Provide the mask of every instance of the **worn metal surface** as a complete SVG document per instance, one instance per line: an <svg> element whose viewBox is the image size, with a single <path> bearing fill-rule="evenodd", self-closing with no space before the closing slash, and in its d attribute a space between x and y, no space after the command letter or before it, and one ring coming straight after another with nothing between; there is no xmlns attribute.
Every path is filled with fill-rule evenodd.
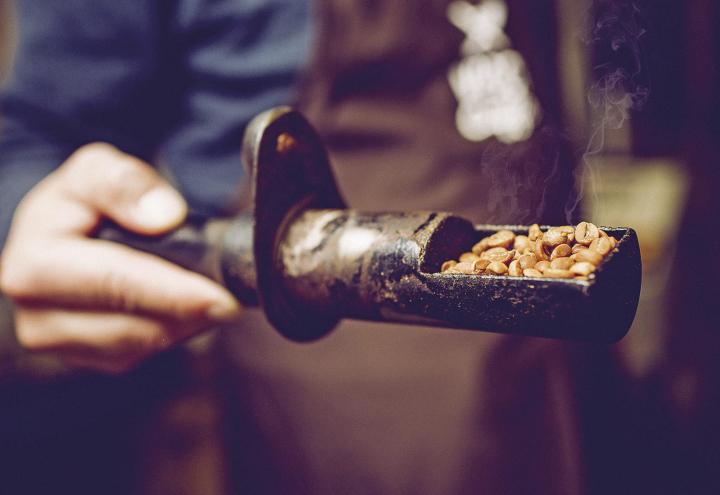
<svg viewBox="0 0 720 495"><path fill-rule="evenodd" d="M294 222L280 246L280 256L283 262L285 288L295 303L340 318L345 317L382 321L390 321L557 338L609 342L616 341L626 333L633 320L639 296L641 270L637 237L631 229L607 229L608 233L619 240L618 251L611 254L596 272L596 278L589 281L480 275L443 274L439 272L442 261L456 258L477 240L507 226L474 226L462 219L445 213L364 214L350 210L308 210ZM510 226L516 233L527 232L528 226Z"/></svg>
<svg viewBox="0 0 720 495"><path fill-rule="evenodd" d="M315 132L300 114L282 107L260 115L249 125L244 146L244 159L251 171L254 212L231 220L194 221L169 236L146 238L130 234L108 225L98 235L157 254L223 282L245 305L260 304L271 322L281 333L294 340L313 340L329 332L341 318L390 321L555 338L608 342L619 340L628 330L636 312L641 282L641 264L637 236L631 228L603 228L619 241L617 251L608 256L590 281L438 273L443 260L455 259L481 238L503 228L525 233L528 226L474 226L468 221L446 213L424 212L367 214L346 209L332 177L325 149Z"/></svg>

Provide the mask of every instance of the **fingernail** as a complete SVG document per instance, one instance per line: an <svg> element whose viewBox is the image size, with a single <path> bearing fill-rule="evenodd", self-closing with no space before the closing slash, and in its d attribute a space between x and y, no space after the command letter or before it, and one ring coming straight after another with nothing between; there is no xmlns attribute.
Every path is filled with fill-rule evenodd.
<svg viewBox="0 0 720 495"><path fill-rule="evenodd" d="M147 192L138 200L136 213L141 223L150 228L170 228L182 222L187 214L187 207L183 198L174 190L168 187L157 187Z"/></svg>
<svg viewBox="0 0 720 495"><path fill-rule="evenodd" d="M241 313L241 308L238 302L233 298L229 296L226 296L210 306L206 312L207 318L213 321L222 322L236 321Z"/></svg>

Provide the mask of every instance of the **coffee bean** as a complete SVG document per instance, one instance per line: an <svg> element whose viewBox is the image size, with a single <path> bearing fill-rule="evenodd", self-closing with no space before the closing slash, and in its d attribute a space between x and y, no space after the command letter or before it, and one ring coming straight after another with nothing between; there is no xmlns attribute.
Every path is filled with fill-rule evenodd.
<svg viewBox="0 0 720 495"><path fill-rule="evenodd" d="M508 270L508 273L510 276L519 277L523 275L523 270L520 264L519 260L515 260L510 263Z"/></svg>
<svg viewBox="0 0 720 495"><path fill-rule="evenodd" d="M464 274L480 274L488 264L484 264L484 260L475 260L473 261L469 261L461 262L454 266L452 269Z"/></svg>
<svg viewBox="0 0 720 495"><path fill-rule="evenodd" d="M573 260L568 257L562 257L554 259L550 263L550 268L554 269L558 269L567 270L575 263Z"/></svg>
<svg viewBox="0 0 720 495"><path fill-rule="evenodd" d="M481 254L481 258L489 260L491 262L496 262L509 263L513 258L515 254L515 250L509 251L502 247L494 247L496 248L491 248L485 251Z"/></svg>
<svg viewBox="0 0 720 495"><path fill-rule="evenodd" d="M462 254L461 254L459 258L460 263L461 262L469 261L473 261L480 258L479 257L479 256L471 252L466 252Z"/></svg>
<svg viewBox="0 0 720 495"><path fill-rule="evenodd" d="M488 245L490 248L497 247L503 247L509 249L513 243L515 235L512 231L508 230L500 230L488 238Z"/></svg>
<svg viewBox="0 0 720 495"><path fill-rule="evenodd" d="M528 237L530 241L534 241L539 238L542 237L542 232L538 224L533 224L529 229L528 233Z"/></svg>
<svg viewBox="0 0 720 495"><path fill-rule="evenodd" d="M498 231L482 239L473 246L471 251L462 253L457 260L450 260L443 262L440 272L471 275L501 275L558 278L584 280L591 280L596 276L593 272L603 261L604 257L616 248L618 241L606 232L589 222L580 222L576 227L566 226L551 227L544 233L538 224L533 224L528 231L528 235L517 234L507 229Z"/></svg>
<svg viewBox="0 0 720 495"><path fill-rule="evenodd" d="M534 268L537 262L537 258L535 254L531 253L529 254L525 254L521 256L518 260L520 265L523 270L529 268Z"/></svg>
<svg viewBox="0 0 720 495"><path fill-rule="evenodd" d="M483 259L478 258L478 259L473 262L473 270L477 273L479 273L487 269L487 267L490 263L490 261Z"/></svg>
<svg viewBox="0 0 720 495"><path fill-rule="evenodd" d="M465 262L461 262L455 265L452 269L457 272L464 274L473 274L472 262L466 261Z"/></svg>
<svg viewBox="0 0 720 495"><path fill-rule="evenodd" d="M587 276L594 272L596 268L592 263L586 262L578 262L571 266L570 271L577 275L583 276Z"/></svg>
<svg viewBox="0 0 720 495"><path fill-rule="evenodd" d="M575 274L569 270L551 268L547 268L543 273L544 277L555 278L561 278L565 279L574 278Z"/></svg>
<svg viewBox="0 0 720 495"><path fill-rule="evenodd" d="M588 245L595 239L599 238L599 230L597 226L591 223L587 222L580 222L577 226L575 230L575 241L580 244Z"/></svg>
<svg viewBox="0 0 720 495"><path fill-rule="evenodd" d="M542 237L535 240L534 252L538 259L539 260L549 260L549 255L548 253Z"/></svg>
<svg viewBox="0 0 720 495"><path fill-rule="evenodd" d="M535 266L534 268L542 272L550 268L550 262L545 260L541 261L538 261Z"/></svg>
<svg viewBox="0 0 720 495"><path fill-rule="evenodd" d="M504 274L508 272L508 267L504 263L497 261L492 261L487 267L486 271L499 275Z"/></svg>
<svg viewBox="0 0 720 495"><path fill-rule="evenodd" d="M567 244L568 240L568 233L563 231L556 228L552 228L543 234L543 244L553 248L561 244Z"/></svg>
<svg viewBox="0 0 720 495"><path fill-rule="evenodd" d="M441 268L441 272L445 272L454 267L458 262L454 260L447 260L442 264Z"/></svg>
<svg viewBox="0 0 720 495"><path fill-rule="evenodd" d="M608 238L602 238L602 237L592 241L589 247L590 249L594 250L603 256L606 256L612 249L612 245Z"/></svg>
<svg viewBox="0 0 720 495"><path fill-rule="evenodd" d="M514 240L513 248L519 252L523 252L530 247L530 241L528 236L522 235L517 235Z"/></svg>
<svg viewBox="0 0 720 495"><path fill-rule="evenodd" d="M602 261L602 255L595 251L590 249L585 249L587 250L582 250L577 253L573 255L576 262L587 262L591 263L597 267Z"/></svg>
<svg viewBox="0 0 720 495"><path fill-rule="evenodd" d="M513 249L513 250L508 251L509 258L504 261L505 264L509 264L512 260L516 259L517 251Z"/></svg>
<svg viewBox="0 0 720 495"><path fill-rule="evenodd" d="M550 259L553 260L557 258L567 257L572 254L572 248L567 244L561 244L554 248L550 256Z"/></svg>
<svg viewBox="0 0 720 495"><path fill-rule="evenodd" d="M575 231L574 227L569 225L565 225L567 226L554 227L557 229L567 234L568 236L568 241L567 243L571 245L574 243Z"/></svg>
<svg viewBox="0 0 720 495"><path fill-rule="evenodd" d="M588 246L585 246L581 244L576 244L572 246L572 254L575 254L581 250L588 249Z"/></svg>
<svg viewBox="0 0 720 495"><path fill-rule="evenodd" d="M471 249L472 252L478 255L479 255L483 252L488 248L488 237L484 238L475 244Z"/></svg>

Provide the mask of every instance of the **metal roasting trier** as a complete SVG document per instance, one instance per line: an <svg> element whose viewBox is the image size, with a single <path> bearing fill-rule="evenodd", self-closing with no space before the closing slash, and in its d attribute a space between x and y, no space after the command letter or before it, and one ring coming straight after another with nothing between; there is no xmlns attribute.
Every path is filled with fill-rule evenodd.
<svg viewBox="0 0 720 495"><path fill-rule="evenodd" d="M249 170L253 212L230 219L191 220L171 234L157 237L138 236L106 223L97 235L147 251L220 281L245 305L260 305L273 326L290 340L309 341L329 333L341 318L397 322L532 336L611 343L625 336L635 316L641 283L641 262L637 235L631 228L604 228L608 234L618 239L617 249L598 268L592 281L500 276L483 276L439 273L443 260L455 259L478 240L502 228L525 233L527 226L475 225L453 214L436 212L364 213L346 208L333 177L324 145L312 127L300 113L283 106L259 114L247 127L242 158Z"/></svg>

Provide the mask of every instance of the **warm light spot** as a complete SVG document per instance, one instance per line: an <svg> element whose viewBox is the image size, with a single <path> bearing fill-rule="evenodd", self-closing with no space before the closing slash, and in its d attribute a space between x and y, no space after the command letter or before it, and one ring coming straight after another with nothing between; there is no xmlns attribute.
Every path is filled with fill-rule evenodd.
<svg viewBox="0 0 720 495"><path fill-rule="evenodd" d="M447 15L451 22L467 35L461 50L464 57L450 69L448 76L450 85L458 101L456 124L459 133L468 140L481 141L493 136L506 143L520 142L530 137L540 117L540 107L530 88L526 65L521 55L510 47L510 41L504 31L507 20L507 6L503 0L485 0L476 6L462 0L449 4Z"/></svg>
<svg viewBox="0 0 720 495"><path fill-rule="evenodd" d="M342 234L338 242L339 255L344 258L354 259L361 255L369 250L370 246L374 243L378 236L377 231L358 227L352 227L345 230Z"/></svg>

